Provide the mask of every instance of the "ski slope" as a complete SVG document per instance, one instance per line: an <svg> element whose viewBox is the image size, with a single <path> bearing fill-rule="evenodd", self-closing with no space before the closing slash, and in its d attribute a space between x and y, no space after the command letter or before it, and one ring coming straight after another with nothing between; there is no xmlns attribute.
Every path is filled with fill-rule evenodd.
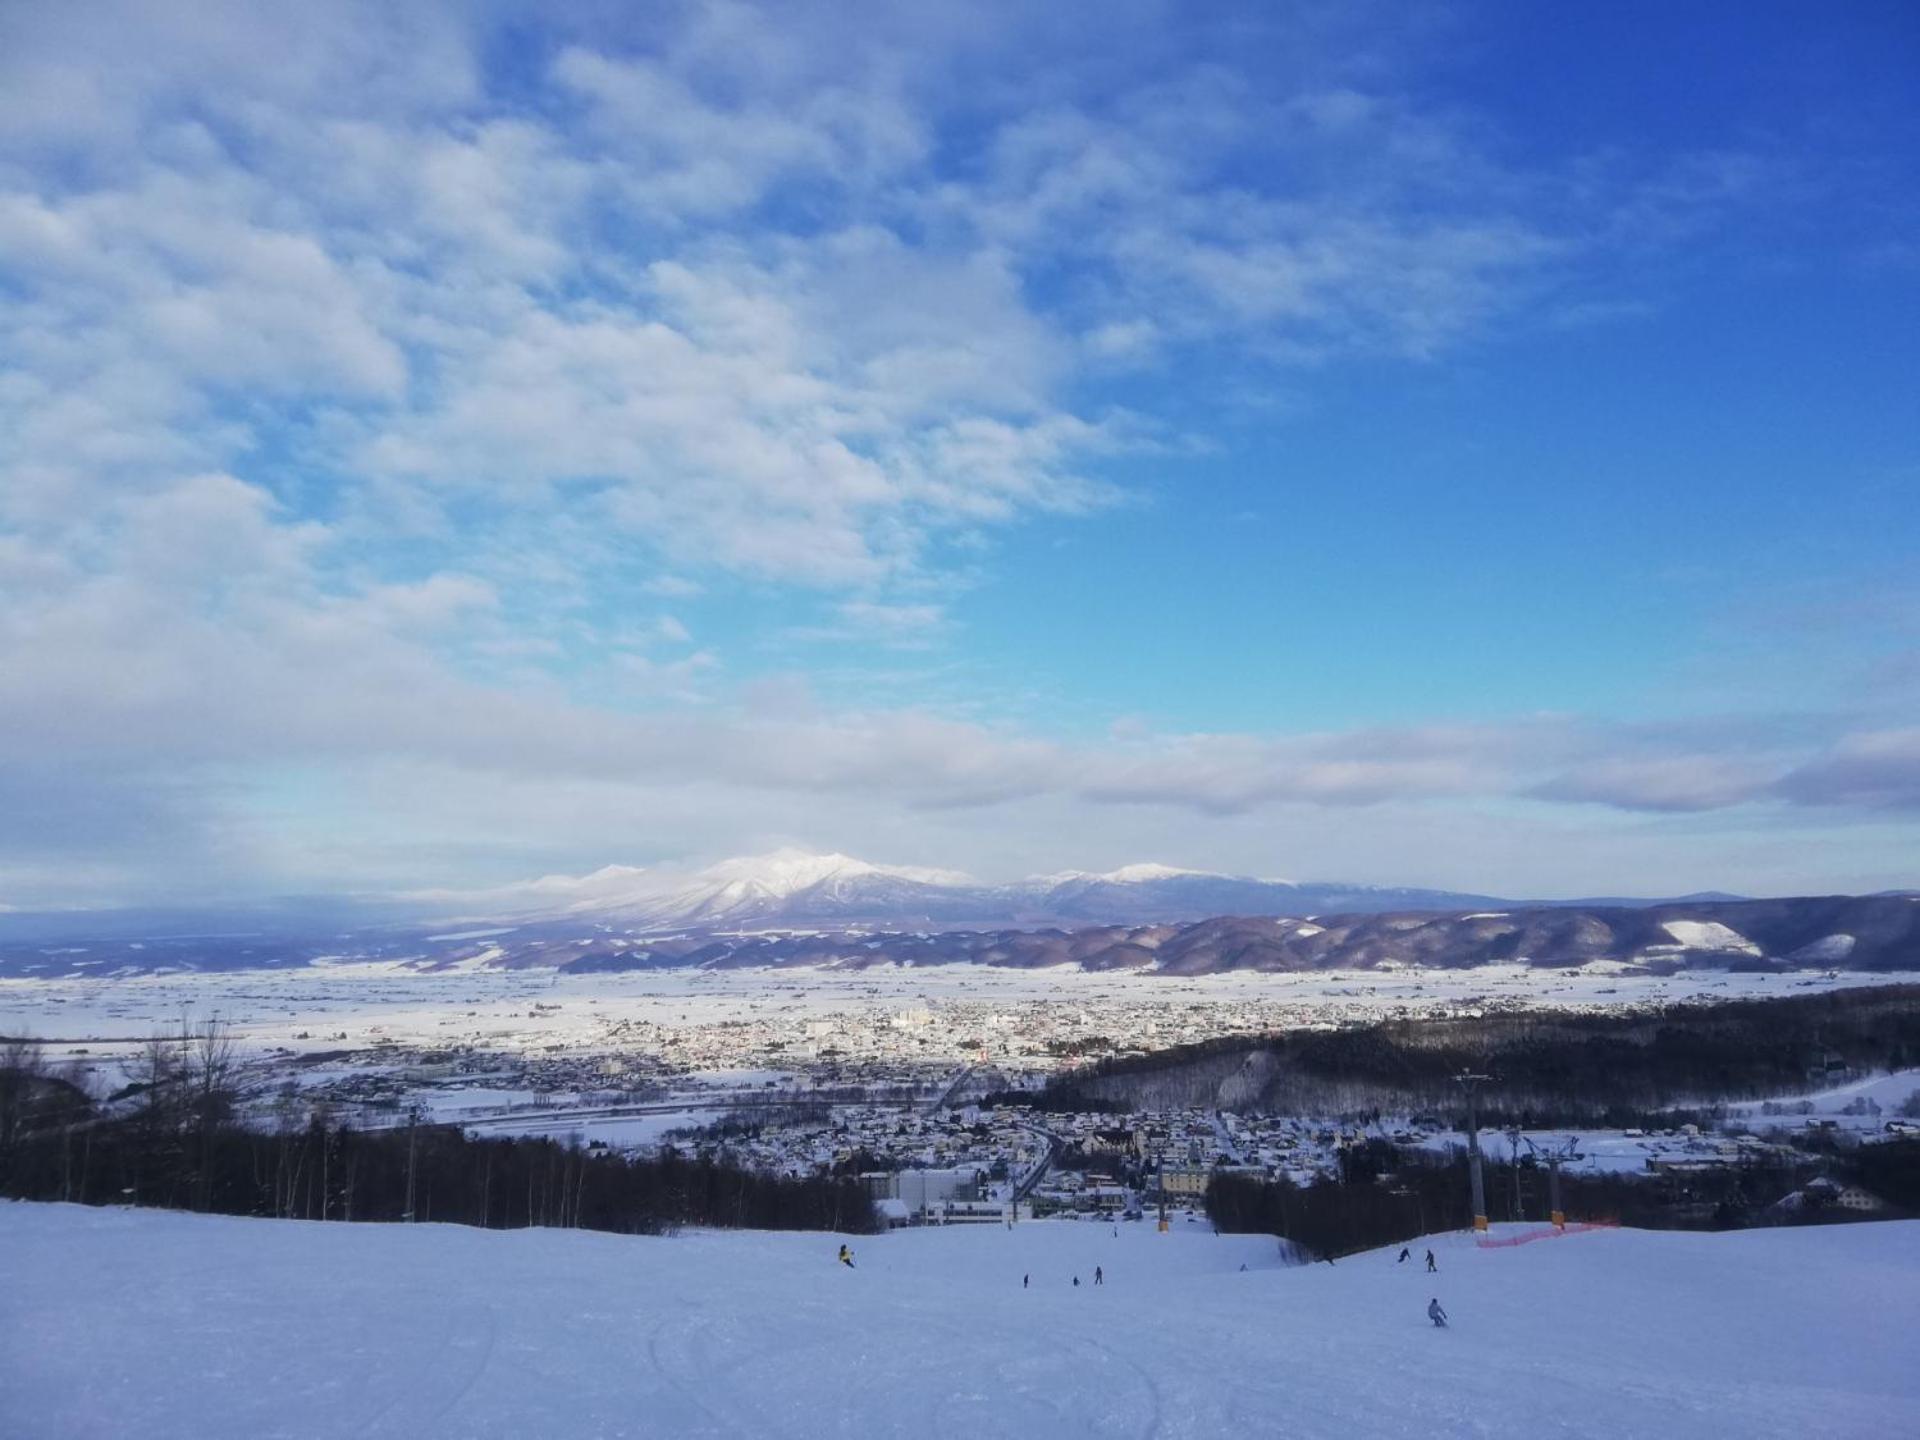
<svg viewBox="0 0 1920 1440"><path fill-rule="evenodd" d="M307 1437L748 1436L803 1437L1574 1436L1877 1437L1920 1434L1920 1222L1706 1235L1605 1231L1486 1251L1459 1235L1436 1237L1437 1277L1384 1252L1299 1269L1281 1266L1272 1240L1056 1222L854 1238L858 1269L834 1263L835 1237L734 1232L644 1239L561 1231L488 1232L445 1226L315 1224L18 1204L0 1205L0 1434L9 1437ZM1433 1294L1452 1312L1452 1328L1434 1331L1422 1312Z"/></svg>

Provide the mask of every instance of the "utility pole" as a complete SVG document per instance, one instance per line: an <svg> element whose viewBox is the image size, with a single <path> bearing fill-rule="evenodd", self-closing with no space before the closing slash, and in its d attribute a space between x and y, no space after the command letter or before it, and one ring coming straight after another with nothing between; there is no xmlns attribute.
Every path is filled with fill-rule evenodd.
<svg viewBox="0 0 1920 1440"><path fill-rule="evenodd" d="M416 1137L420 1108L417 1104L409 1108L405 1219L409 1223L415 1221L415 1179Z"/></svg>
<svg viewBox="0 0 1920 1440"><path fill-rule="evenodd" d="M1465 1090L1468 1125L1468 1150L1473 1228L1478 1232L1486 1232L1488 1228L1484 1191L1481 1154L1478 1141L1476 1085L1492 1080L1488 1074L1463 1073L1452 1078Z"/></svg>

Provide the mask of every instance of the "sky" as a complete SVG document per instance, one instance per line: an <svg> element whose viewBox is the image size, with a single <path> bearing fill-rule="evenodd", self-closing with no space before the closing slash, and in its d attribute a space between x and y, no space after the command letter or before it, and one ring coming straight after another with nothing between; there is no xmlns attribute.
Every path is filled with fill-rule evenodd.
<svg viewBox="0 0 1920 1440"><path fill-rule="evenodd" d="M682 864L791 845L1000 877L1148 860L1262 876L1437 886L1519 896L1863 891L1920 885L1920 11L1887 3L1157 5L209 4L0 5L0 906L42 908L493 885L609 864Z"/></svg>

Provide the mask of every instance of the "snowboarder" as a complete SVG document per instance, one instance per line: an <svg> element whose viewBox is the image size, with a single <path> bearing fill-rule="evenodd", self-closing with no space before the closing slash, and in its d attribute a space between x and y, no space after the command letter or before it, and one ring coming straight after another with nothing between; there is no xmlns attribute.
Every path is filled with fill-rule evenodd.
<svg viewBox="0 0 1920 1440"><path fill-rule="evenodd" d="M1426 1269L1428 1273L1437 1273L1437 1263L1433 1252L1429 1248L1425 1253Z"/></svg>
<svg viewBox="0 0 1920 1440"><path fill-rule="evenodd" d="M1436 1328L1447 1328L1448 1318L1438 1299L1434 1296L1430 1301L1427 1311L1429 1317Z"/></svg>
<svg viewBox="0 0 1920 1440"><path fill-rule="evenodd" d="M1103 1268L1097 1265L1094 1274L1094 1284L1102 1287L1104 1283Z"/></svg>
<svg viewBox="0 0 1920 1440"><path fill-rule="evenodd" d="M1398 1257L1397 1264L1403 1264L1410 1258L1410 1249L1403 1247Z"/></svg>
<svg viewBox="0 0 1920 1440"><path fill-rule="evenodd" d="M841 1263L849 1268L856 1268L854 1263L853 1254L849 1246L843 1243L839 1248L838 1258Z"/></svg>

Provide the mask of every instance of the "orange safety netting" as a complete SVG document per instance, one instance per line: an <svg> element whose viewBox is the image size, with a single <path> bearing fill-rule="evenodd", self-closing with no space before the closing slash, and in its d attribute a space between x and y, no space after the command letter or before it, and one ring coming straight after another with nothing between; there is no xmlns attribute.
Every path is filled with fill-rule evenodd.
<svg viewBox="0 0 1920 1440"><path fill-rule="evenodd" d="M1499 1238L1481 1237L1475 1241L1477 1248L1510 1248L1549 1238L1557 1238L1564 1235L1618 1227L1618 1221L1574 1222L1563 1227L1530 1232L1522 1235Z"/></svg>

